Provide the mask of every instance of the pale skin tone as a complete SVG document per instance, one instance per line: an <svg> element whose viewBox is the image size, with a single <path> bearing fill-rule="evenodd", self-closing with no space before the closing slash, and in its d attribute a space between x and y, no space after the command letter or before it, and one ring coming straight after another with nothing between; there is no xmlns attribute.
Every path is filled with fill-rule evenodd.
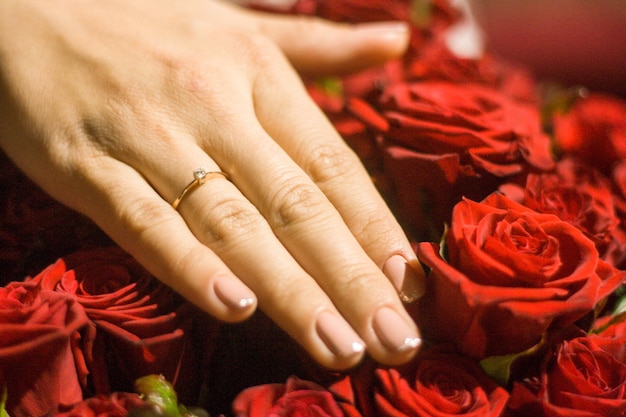
<svg viewBox="0 0 626 417"><path fill-rule="evenodd" d="M308 96L298 75L315 76L358 70L401 55L409 42L406 26L395 23L357 28L308 19L257 14L220 1L204 0L2 0L0 10L0 146L27 175L58 200L92 218L107 233L158 278L218 319L233 322L246 319L259 307L298 342L322 365L339 369L356 365L366 353L383 364L398 364L409 360L419 348L419 333L398 295L416 298L421 294L424 275L406 238L357 159ZM193 178L194 169L226 172L231 180L215 177L188 193L175 211L170 205Z"/></svg>

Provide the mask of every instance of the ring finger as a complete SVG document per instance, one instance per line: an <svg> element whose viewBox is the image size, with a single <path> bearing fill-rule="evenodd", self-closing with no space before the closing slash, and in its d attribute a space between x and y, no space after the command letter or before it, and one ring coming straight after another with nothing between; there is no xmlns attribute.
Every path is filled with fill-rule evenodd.
<svg viewBox="0 0 626 417"><path fill-rule="evenodd" d="M163 193L166 200L173 201L179 200L178 210L195 236L214 251L246 285L250 287L258 297L261 308L295 339L299 341L319 362L333 368L344 368L354 365L362 356L366 344L341 316L327 295L298 263L277 238L262 214L239 190L233 183L218 175L209 175L206 183L202 184L194 178L191 172L181 168L179 175L173 174L173 178L184 177L187 173L188 191L181 197L171 185ZM219 171L217 165L207 155L195 159L197 167L201 166L208 172ZM189 155L204 155L200 149L191 152L181 151L173 160L190 160Z"/></svg>

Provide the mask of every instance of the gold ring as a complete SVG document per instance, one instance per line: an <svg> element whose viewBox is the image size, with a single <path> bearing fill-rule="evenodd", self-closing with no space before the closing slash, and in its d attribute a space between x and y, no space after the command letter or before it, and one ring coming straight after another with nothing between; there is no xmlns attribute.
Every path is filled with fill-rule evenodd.
<svg viewBox="0 0 626 417"><path fill-rule="evenodd" d="M171 205L176 210L178 206L186 194L196 187L204 183L208 180L212 178L223 177L221 178L229 179L228 175L224 172L220 171L214 171L208 172L203 168L199 168L193 171L193 175L194 179L187 185Z"/></svg>

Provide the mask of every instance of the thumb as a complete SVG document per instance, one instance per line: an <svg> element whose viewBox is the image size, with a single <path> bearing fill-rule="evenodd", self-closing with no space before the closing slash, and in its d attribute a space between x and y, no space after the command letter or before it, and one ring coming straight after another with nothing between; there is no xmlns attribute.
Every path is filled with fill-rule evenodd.
<svg viewBox="0 0 626 417"><path fill-rule="evenodd" d="M275 42L298 71L303 75L309 76L338 75L350 72L354 72L383 63L388 60L401 56L407 49L411 30L406 22L384 22L353 24L337 23L310 16L284 16L259 13L256 18L259 30Z"/></svg>

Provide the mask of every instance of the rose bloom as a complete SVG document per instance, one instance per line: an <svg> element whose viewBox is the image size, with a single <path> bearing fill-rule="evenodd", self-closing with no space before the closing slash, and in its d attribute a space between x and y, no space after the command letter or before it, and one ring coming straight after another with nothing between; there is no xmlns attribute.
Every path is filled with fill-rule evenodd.
<svg viewBox="0 0 626 417"><path fill-rule="evenodd" d="M47 415L55 410L59 406L71 404L82 400L82 391L78 380L74 355L76 341L80 337L78 332L87 325L88 319L83 309L73 297L44 289L38 282L13 282L0 289L0 391L6 387L8 391L6 410L11 417L29 417Z"/></svg>
<svg viewBox="0 0 626 417"><path fill-rule="evenodd" d="M549 138L542 132L538 110L534 107L516 102L494 89L477 84L460 84L433 81L400 84L388 87L381 98L381 110L390 123L390 128L386 135L388 139L415 152L432 155L458 154L461 162L481 171L502 177L520 173L527 167L542 170L551 169L554 164L549 149Z"/></svg>
<svg viewBox="0 0 626 417"><path fill-rule="evenodd" d="M403 370L393 369L380 369L376 371L377 381L375 391L375 400L377 407L376 415L400 417L449 417L453 416L496 417L502 415L509 396L507 392L488 377L475 361L443 350L439 351L431 348L421 353L411 366Z"/></svg>
<svg viewBox="0 0 626 417"><path fill-rule="evenodd" d="M614 199L614 204L619 221L621 230L626 230L626 159L616 164L613 169L612 178L613 189L615 190ZM624 262L618 266L622 269L624 269Z"/></svg>
<svg viewBox="0 0 626 417"><path fill-rule="evenodd" d="M146 407L147 403L136 394L130 393L121 393L117 392L109 395L102 394L91 397L60 411L53 416L56 417L126 417L129 411L136 408Z"/></svg>
<svg viewBox="0 0 626 417"><path fill-rule="evenodd" d="M595 333L590 336L594 338L598 337L602 338L602 349L610 353L621 362L626 363L626 317L618 317L609 315L598 318L594 323L593 328Z"/></svg>
<svg viewBox="0 0 626 417"><path fill-rule="evenodd" d="M537 104L537 86L535 80L526 68L502 60L486 52L479 57L472 58L460 57L449 49L444 39L435 39L421 46L418 54L405 58L405 81L432 80L445 81L460 84L471 83L493 88L516 101L531 104Z"/></svg>
<svg viewBox="0 0 626 417"><path fill-rule="evenodd" d="M384 134L385 172L390 176L398 201L398 216L410 227L421 233L432 224L438 226L448 221L453 206L462 195L475 200L480 200L493 191L506 178L531 170L550 170L554 164L549 151L549 138L542 132L538 112L535 106L518 103L495 89L477 84L462 84L432 81L400 84L388 87L381 98L380 107L390 126Z"/></svg>
<svg viewBox="0 0 626 417"><path fill-rule="evenodd" d="M323 18L335 21L362 22L379 21L393 21L400 20L407 21L410 19L411 9L410 1L404 0L347 0L339 2L331 0L318 0L316 14Z"/></svg>
<svg viewBox="0 0 626 417"><path fill-rule="evenodd" d="M195 399L201 383L200 371L205 360L207 344L211 339L211 333L217 330L216 324L154 278L129 255L115 246L77 252L62 258L33 278L45 288L72 295L85 309L91 324L92 336L82 341L86 362L80 369L83 384L88 385L97 393L107 393L113 391L132 391L134 381L139 377L152 373L162 374L172 383L183 401ZM204 319L203 326L195 326L196 320Z"/></svg>
<svg viewBox="0 0 626 417"><path fill-rule="evenodd" d="M565 153L577 156L608 175L613 164L626 157L626 101L611 96L592 93L586 98L579 98L564 115L557 113L553 118L554 135L557 146Z"/></svg>
<svg viewBox="0 0 626 417"><path fill-rule="evenodd" d="M530 173L527 177L525 187L520 191L523 196L520 203L538 212L554 214L584 232L586 236L594 242L602 258L616 267L620 265L626 253L626 235L620 226L609 180L592 167L572 158L565 158L557 163L554 171L543 173ZM508 195L505 189L504 193Z"/></svg>
<svg viewBox="0 0 626 417"><path fill-rule="evenodd" d="M616 345L608 338L594 336L592 337L582 337L562 342L556 349L555 353L550 353L539 377L515 384L512 390L509 407L513 415L527 416L572 417L624 416L626 412L626 357L623 353L626 340L622 337L621 356L616 356L613 351ZM604 348L608 341L608 349Z"/></svg>
<svg viewBox="0 0 626 417"><path fill-rule="evenodd" d="M593 243L578 229L554 215L539 213L517 203L498 193L494 193L481 202L464 200L456 205L446 240L448 255L447 263L437 251L437 245L426 243L418 244L419 259L431 270L426 294L420 302L418 317L425 335L431 340L452 342L464 354L477 358L521 352L536 344L547 330L569 325L591 310L624 282L626 272L617 270L601 260Z"/></svg>
<svg viewBox="0 0 626 417"><path fill-rule="evenodd" d="M247 388L238 395L233 402L233 412L236 417L272 417L276 416L289 417L309 416L314 417L361 417L360 413L351 404L340 401L332 393L316 383L300 379L292 376L283 384L268 384Z"/></svg>

